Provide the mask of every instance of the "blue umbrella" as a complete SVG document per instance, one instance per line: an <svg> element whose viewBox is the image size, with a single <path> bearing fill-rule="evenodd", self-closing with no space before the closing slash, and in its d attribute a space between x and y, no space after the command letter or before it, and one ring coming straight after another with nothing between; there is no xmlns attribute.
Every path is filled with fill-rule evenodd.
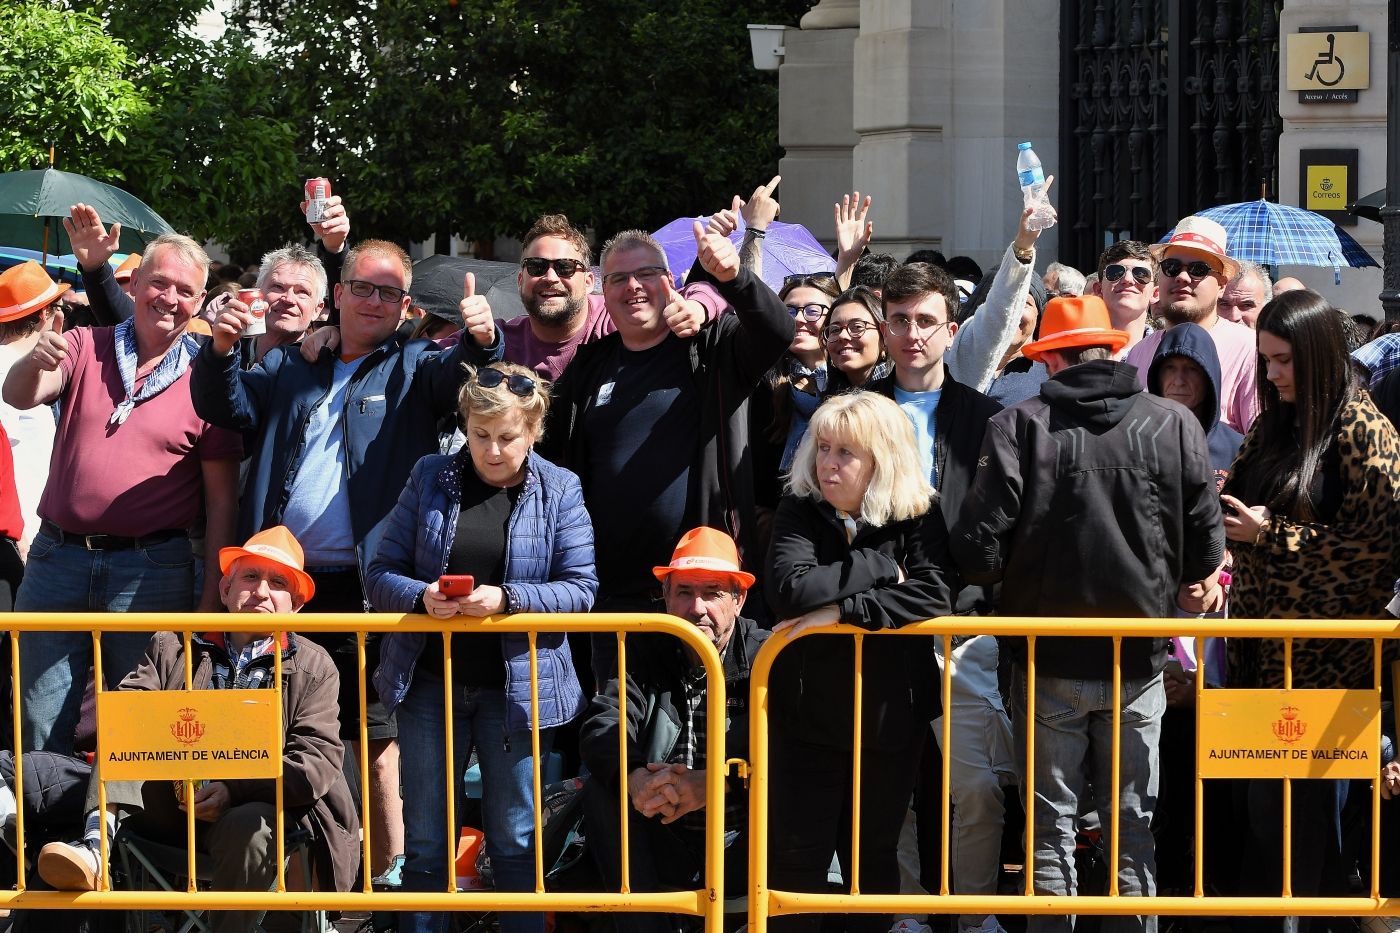
<svg viewBox="0 0 1400 933"><path fill-rule="evenodd" d="M1313 211L1262 200L1229 204L1201 210L1196 214L1216 221L1226 230L1229 256L1263 265L1300 265L1333 267L1335 283L1340 284L1340 267L1344 264L1352 268L1380 267L1364 248L1332 221ZM1174 230L1168 232L1161 242L1170 238Z"/></svg>
<svg viewBox="0 0 1400 933"><path fill-rule="evenodd" d="M83 288L81 274L75 255L70 254L59 256L49 254L46 259L40 251L10 246L0 246L0 271L27 261L40 262L58 282L71 284L79 289ZM109 260L109 265L115 270L129 254L116 252Z"/></svg>
<svg viewBox="0 0 1400 933"><path fill-rule="evenodd" d="M791 275L834 271L835 262L812 234L801 224L774 222L768 226L763 242L762 279L775 291L781 290L784 277ZM668 223L652 235L663 247L672 274L683 275L695 261L697 251L693 231L693 222L698 220L705 225L708 217L684 217ZM742 244L745 230L742 226L728 238L738 247Z"/></svg>

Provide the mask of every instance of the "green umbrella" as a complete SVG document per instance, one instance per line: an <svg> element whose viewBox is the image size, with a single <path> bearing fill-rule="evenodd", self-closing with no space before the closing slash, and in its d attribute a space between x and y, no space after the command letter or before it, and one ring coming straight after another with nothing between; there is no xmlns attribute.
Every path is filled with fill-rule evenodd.
<svg viewBox="0 0 1400 933"><path fill-rule="evenodd" d="M70 206L81 202L95 207L105 225L122 224L119 251L140 252L154 237L174 231L160 216L135 197L120 189L85 176L49 169L0 173L0 244L37 250L50 254L69 254L72 249L59 218L68 217Z"/></svg>

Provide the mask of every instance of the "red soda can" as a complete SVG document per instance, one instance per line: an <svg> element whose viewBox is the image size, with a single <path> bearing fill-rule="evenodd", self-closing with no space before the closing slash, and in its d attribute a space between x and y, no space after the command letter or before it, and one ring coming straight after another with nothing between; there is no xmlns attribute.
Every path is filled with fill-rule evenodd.
<svg viewBox="0 0 1400 933"><path fill-rule="evenodd" d="M304 191L307 204L305 214L307 222L311 224L319 223L324 220L326 201L331 195L331 186L329 180L323 177L310 178L305 182Z"/></svg>
<svg viewBox="0 0 1400 933"><path fill-rule="evenodd" d="M253 315L253 319L245 328L242 333L243 336L257 336L266 333L266 315L270 307L262 292L257 289L243 289L238 292L237 296L238 300L248 307Z"/></svg>

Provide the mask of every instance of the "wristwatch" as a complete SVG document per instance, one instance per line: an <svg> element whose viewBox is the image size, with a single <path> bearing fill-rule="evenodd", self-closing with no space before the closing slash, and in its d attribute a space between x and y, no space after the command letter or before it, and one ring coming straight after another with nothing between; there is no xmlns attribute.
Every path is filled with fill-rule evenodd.
<svg viewBox="0 0 1400 933"><path fill-rule="evenodd" d="M1013 243L1012 248L1013 255L1020 263L1028 265L1032 263L1034 256L1034 246L1023 250L1016 248Z"/></svg>

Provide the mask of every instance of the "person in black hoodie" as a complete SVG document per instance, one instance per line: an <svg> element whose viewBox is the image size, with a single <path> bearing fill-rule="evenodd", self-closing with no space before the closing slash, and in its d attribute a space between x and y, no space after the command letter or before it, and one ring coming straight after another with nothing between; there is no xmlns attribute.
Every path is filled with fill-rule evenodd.
<svg viewBox="0 0 1400 933"><path fill-rule="evenodd" d="M1189 322L1167 330L1153 358L1147 377L1148 391L1155 395L1176 401L1189 409L1197 416L1205 433L1211 465L1215 473L1217 490L1222 486L1243 440L1243 435L1221 419L1219 404L1221 372L1218 354L1209 333L1198 325Z"/></svg>
<svg viewBox="0 0 1400 933"><path fill-rule="evenodd" d="M1219 599L1217 578L1224 551L1223 524L1204 436L1197 418L1180 405L1137 390L1135 368L1111 358L1129 339L1125 332L1111 329L1107 308L1099 297L1053 299L1046 308L1041 338L1022 349L1027 357L1044 362L1051 375L1038 395L991 418L977 475L950 538L953 557L967 582L1001 583L1000 611L1011 616L1166 617L1198 596ZM1014 659L1012 706L1018 745L1028 743L1027 696L1033 687L1035 711L1032 826L1035 893L1046 895L1075 894L1074 835L1087 770L1105 832L1120 834L1119 890L1123 895L1152 896L1155 892L1154 848L1150 825L1158 788L1158 740L1165 699L1161 675L1166 655L1164 639L1123 639L1121 654L1121 694L1113 696L1114 658L1112 639L1069 636L1037 639L1035 683L1027 684L1025 642L1008 638L1003 646ZM1120 736L1121 776L1117 801L1110 798L1114 719ZM1027 933L1070 929L1067 917L1031 917ZM1155 917L1123 918L1114 929L1155 930Z"/></svg>

